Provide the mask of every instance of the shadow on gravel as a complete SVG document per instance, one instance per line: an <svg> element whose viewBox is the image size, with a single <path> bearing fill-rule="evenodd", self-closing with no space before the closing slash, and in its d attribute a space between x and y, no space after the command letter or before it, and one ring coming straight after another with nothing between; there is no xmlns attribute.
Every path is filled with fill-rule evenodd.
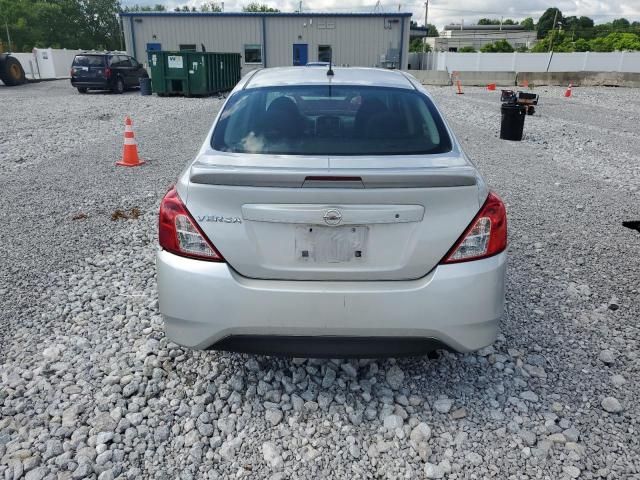
<svg viewBox="0 0 640 480"><path fill-rule="evenodd" d="M640 234L640 221L623 221L622 225L627 228L638 231Z"/></svg>

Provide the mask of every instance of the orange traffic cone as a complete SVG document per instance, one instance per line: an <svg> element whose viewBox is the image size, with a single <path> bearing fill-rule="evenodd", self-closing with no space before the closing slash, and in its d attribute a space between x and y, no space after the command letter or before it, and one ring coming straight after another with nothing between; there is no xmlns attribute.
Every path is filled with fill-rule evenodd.
<svg viewBox="0 0 640 480"><path fill-rule="evenodd" d="M567 89L564 94L564 97L571 97L572 95L572 84L570 83Z"/></svg>
<svg viewBox="0 0 640 480"><path fill-rule="evenodd" d="M464 92L462 90L461 84L460 80L457 80L457 94L463 94Z"/></svg>
<svg viewBox="0 0 640 480"><path fill-rule="evenodd" d="M496 85L495 83L491 83L487 85L487 90L491 91L495 91L496 89Z"/></svg>
<svg viewBox="0 0 640 480"><path fill-rule="evenodd" d="M141 161L138 155L137 146L134 135L131 118L128 115L125 119L125 127L123 153L122 160L116 163L116 165L130 167L140 166L146 162Z"/></svg>

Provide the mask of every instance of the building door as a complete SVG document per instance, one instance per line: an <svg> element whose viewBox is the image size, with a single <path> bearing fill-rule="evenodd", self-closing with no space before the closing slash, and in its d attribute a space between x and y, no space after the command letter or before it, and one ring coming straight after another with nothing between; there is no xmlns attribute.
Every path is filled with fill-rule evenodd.
<svg viewBox="0 0 640 480"><path fill-rule="evenodd" d="M307 64L308 60L308 44L293 44L293 66L303 66Z"/></svg>
<svg viewBox="0 0 640 480"><path fill-rule="evenodd" d="M148 43L146 44L147 56L148 64L151 65L152 61L152 53L156 51L160 51L163 49L162 48L160 43Z"/></svg>

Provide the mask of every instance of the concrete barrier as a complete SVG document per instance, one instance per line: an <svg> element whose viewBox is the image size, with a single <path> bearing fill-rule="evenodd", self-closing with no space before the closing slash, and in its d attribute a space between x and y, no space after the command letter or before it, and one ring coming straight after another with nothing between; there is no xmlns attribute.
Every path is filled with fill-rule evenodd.
<svg viewBox="0 0 640 480"><path fill-rule="evenodd" d="M517 77L518 84L522 84L525 80L534 85L551 85L566 86L570 83L575 86L608 86L631 87L640 87L640 73L618 72L518 72Z"/></svg>
<svg viewBox="0 0 640 480"><path fill-rule="evenodd" d="M498 86L507 86L511 87L516 85L516 72L494 72L472 71L462 71L457 72L458 78L463 86L486 86L487 84L494 83Z"/></svg>
<svg viewBox="0 0 640 480"><path fill-rule="evenodd" d="M446 86L451 84L451 80L449 75L446 71L428 70L409 70L406 72L412 75L421 83L425 85L431 85Z"/></svg>

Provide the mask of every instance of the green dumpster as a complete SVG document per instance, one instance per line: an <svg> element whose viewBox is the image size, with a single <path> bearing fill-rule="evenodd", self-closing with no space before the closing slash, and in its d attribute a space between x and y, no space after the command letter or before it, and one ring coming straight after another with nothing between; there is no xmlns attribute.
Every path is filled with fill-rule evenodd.
<svg viewBox="0 0 640 480"><path fill-rule="evenodd" d="M157 51L149 51L149 57L153 91L159 95L205 96L232 89L241 78L240 54L234 53L194 52L183 51L179 52Z"/></svg>

